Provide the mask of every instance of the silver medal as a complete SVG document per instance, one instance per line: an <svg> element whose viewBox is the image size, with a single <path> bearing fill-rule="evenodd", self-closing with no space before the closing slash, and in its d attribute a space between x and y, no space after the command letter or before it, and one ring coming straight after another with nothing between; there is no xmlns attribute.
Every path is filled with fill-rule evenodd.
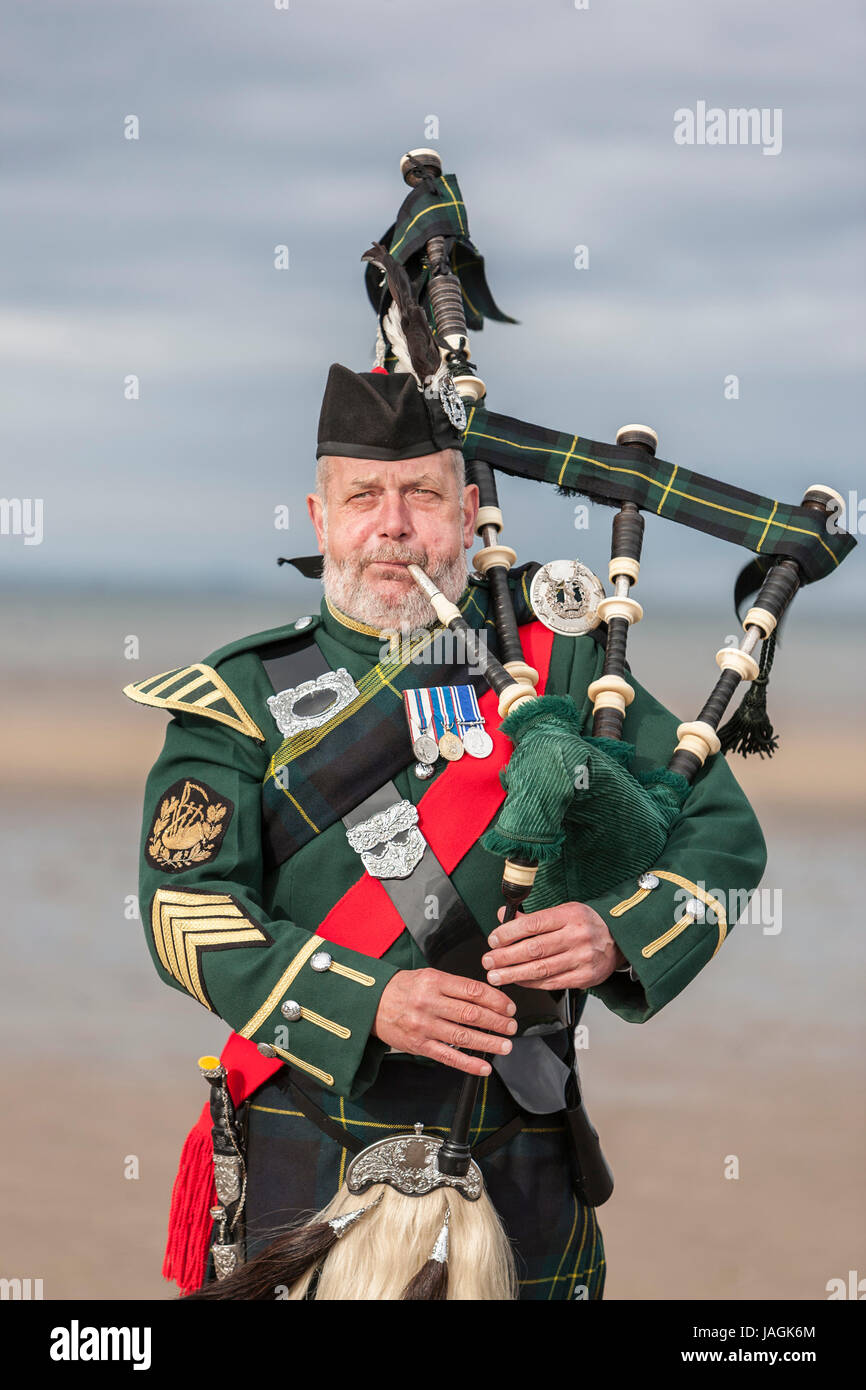
<svg viewBox="0 0 866 1390"><path fill-rule="evenodd" d="M436 762L439 756L439 749L437 741L430 735L422 732L414 741L412 746L416 759L421 763L432 765Z"/></svg>
<svg viewBox="0 0 866 1390"><path fill-rule="evenodd" d="M424 761L420 761L415 764L413 771L416 777L421 780L426 780L432 777L435 769L433 765Z"/></svg>
<svg viewBox="0 0 866 1390"><path fill-rule="evenodd" d="M530 585L530 601L537 618L549 629L556 633L575 636L587 633L599 625L598 605L604 596L604 588L597 576L586 566L576 560L562 560L547 563L538 570Z"/></svg>
<svg viewBox="0 0 866 1390"><path fill-rule="evenodd" d="M486 758L493 750L493 739L481 725L470 725L462 728L461 732L463 744L466 752L471 756L477 758Z"/></svg>

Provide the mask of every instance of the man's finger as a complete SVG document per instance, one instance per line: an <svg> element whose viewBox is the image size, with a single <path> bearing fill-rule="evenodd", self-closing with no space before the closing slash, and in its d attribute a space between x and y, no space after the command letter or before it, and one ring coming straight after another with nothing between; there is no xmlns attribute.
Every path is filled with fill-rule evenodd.
<svg viewBox="0 0 866 1390"><path fill-rule="evenodd" d="M557 930L564 926L569 917L565 907L575 905L560 905L554 908L527 914L519 914L510 922L500 924L489 937L489 944L494 947L511 944L524 937Z"/></svg>
<svg viewBox="0 0 866 1390"><path fill-rule="evenodd" d="M523 939L510 946L500 947L485 954L482 958L482 965L487 971L500 969L532 960L547 958L564 953L574 942L570 940L565 930L561 928L556 931L543 933Z"/></svg>
<svg viewBox="0 0 866 1390"><path fill-rule="evenodd" d="M499 990L482 981L470 979L466 977L440 973L438 983L442 994L450 998L478 1004L497 1013L512 1016L516 1013L516 1007L512 1001Z"/></svg>
<svg viewBox="0 0 866 1390"><path fill-rule="evenodd" d="M501 1034L513 1035L518 1030L516 1020L471 1002L456 1000L443 996L438 1007L439 1017L461 1025Z"/></svg>
<svg viewBox="0 0 866 1390"><path fill-rule="evenodd" d="M549 982L554 976L577 968L571 956L561 954L554 957L534 961L490 972L497 985L505 986L514 983L526 984L537 983L549 988Z"/></svg>
<svg viewBox="0 0 866 1390"><path fill-rule="evenodd" d="M490 1075L492 1069L490 1063L481 1058L457 1051L436 1040L432 1040L422 1049L421 1054L429 1057L459 1071L480 1076Z"/></svg>
<svg viewBox="0 0 866 1390"><path fill-rule="evenodd" d="M592 982L589 978L582 980L578 972L573 970L565 974L554 976L543 981L534 982L528 981L522 983L524 988L554 991L568 989L585 988Z"/></svg>
<svg viewBox="0 0 866 1390"><path fill-rule="evenodd" d="M444 1019L435 1021L432 1030L435 1040L443 1042L453 1049L469 1050L506 1055L512 1050L512 1044L510 1039L468 1028L456 1023Z"/></svg>

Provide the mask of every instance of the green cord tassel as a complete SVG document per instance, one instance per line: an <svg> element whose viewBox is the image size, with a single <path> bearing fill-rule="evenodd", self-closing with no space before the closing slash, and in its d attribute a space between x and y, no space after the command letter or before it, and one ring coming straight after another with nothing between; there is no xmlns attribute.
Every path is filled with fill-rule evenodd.
<svg viewBox="0 0 866 1390"><path fill-rule="evenodd" d="M723 752L733 751L745 756L756 753L761 757L771 757L778 747L778 738L775 734L766 709L766 691L775 651L776 636L774 632L763 644L759 666L759 672L737 710L727 723L717 731Z"/></svg>

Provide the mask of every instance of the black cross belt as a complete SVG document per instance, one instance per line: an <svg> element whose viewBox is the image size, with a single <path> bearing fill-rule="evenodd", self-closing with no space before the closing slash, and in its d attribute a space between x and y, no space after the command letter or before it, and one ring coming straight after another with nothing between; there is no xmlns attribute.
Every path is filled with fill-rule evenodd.
<svg viewBox="0 0 866 1390"><path fill-rule="evenodd" d="M481 960L487 938L427 843L419 859L404 877L378 877L398 914L429 964L437 970L485 981ZM545 1114L563 1110L570 1069L553 1048L561 1051L563 1035L568 1023L568 994L511 986L507 992L515 1001L521 1034L514 1038L511 1054L490 1059L517 1104L532 1113ZM294 688L331 670L315 641L262 662L275 691ZM364 823L405 801L392 781L386 782L341 818L348 830L356 830ZM425 914L431 897L437 906L433 917ZM556 1043L549 1047L543 1038L555 1034Z"/></svg>

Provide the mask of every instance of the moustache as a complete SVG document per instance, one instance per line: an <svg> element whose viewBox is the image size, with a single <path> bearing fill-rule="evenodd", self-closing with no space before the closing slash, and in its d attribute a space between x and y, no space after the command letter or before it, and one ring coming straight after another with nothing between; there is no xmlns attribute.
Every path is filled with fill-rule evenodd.
<svg viewBox="0 0 866 1390"><path fill-rule="evenodd" d="M427 552L403 551L393 547L380 547L377 551L370 555L359 557L361 569L376 563L406 564L413 563L426 570L428 563Z"/></svg>

